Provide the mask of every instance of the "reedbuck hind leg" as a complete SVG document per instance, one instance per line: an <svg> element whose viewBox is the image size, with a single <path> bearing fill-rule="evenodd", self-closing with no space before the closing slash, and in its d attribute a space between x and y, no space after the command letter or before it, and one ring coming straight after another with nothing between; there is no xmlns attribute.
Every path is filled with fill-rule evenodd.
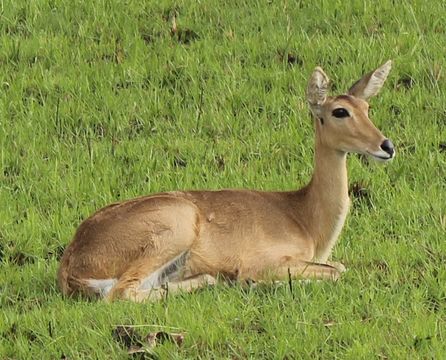
<svg viewBox="0 0 446 360"><path fill-rule="evenodd" d="M210 275L203 274L185 280L174 282L167 282L161 286L157 288L144 289L140 288L130 293L126 293L128 299L137 302L152 301L156 301L161 299L167 296L183 292L187 292L188 293L201 288L212 285L216 284L216 279Z"/></svg>
<svg viewBox="0 0 446 360"><path fill-rule="evenodd" d="M110 301L118 298L136 301L142 301L145 297L159 298L163 285L169 281L178 281L189 275L187 263L189 259L189 250L198 236L199 230L199 214L194 204L186 200L169 197L160 197L153 207L149 209L147 217L143 219L150 229L152 223L161 224L162 231L155 233L149 233L151 247L130 263L127 269L121 274L116 283L106 295L105 299Z"/></svg>

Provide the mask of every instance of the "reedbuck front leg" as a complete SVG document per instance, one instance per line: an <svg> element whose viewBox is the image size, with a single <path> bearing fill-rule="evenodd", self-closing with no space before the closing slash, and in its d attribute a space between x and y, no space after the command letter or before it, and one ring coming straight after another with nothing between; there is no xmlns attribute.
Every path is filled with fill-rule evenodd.
<svg viewBox="0 0 446 360"><path fill-rule="evenodd" d="M261 281L274 280L280 281L292 279L316 279L337 280L345 269L342 264L331 263L327 264L318 263L311 260L313 257L313 251L309 248L305 251L301 250L301 247L277 246L269 248L258 254L255 261L251 261L246 263L245 271L241 271L239 279L250 279L256 281ZM264 264L260 267L256 264Z"/></svg>
<svg viewBox="0 0 446 360"><path fill-rule="evenodd" d="M304 261L297 261L289 264L282 265L276 268L268 269L259 276L253 279L257 281L268 280L273 280L284 281L289 280L290 276L293 279L310 279L331 280L336 281L340 276L342 271L328 264L322 264Z"/></svg>

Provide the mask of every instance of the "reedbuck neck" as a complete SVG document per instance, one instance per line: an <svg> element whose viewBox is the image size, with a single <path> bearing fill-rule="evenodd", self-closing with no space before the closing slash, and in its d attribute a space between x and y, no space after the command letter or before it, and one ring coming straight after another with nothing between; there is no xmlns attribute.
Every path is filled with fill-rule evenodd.
<svg viewBox="0 0 446 360"><path fill-rule="evenodd" d="M387 161L392 159L395 153L393 145L373 124L368 116L369 105L366 100L377 94L386 79L391 67L391 62L389 61L377 69L366 75L352 86L347 94L332 97L327 96L329 79L321 68L316 68L310 79L307 90L307 97L315 123L315 156L314 173L310 183L306 188L306 207L309 211L309 222L308 226L317 243L315 259L321 262L326 261L343 225L349 207L348 184L346 162L346 153L353 152L368 155L380 161Z"/></svg>

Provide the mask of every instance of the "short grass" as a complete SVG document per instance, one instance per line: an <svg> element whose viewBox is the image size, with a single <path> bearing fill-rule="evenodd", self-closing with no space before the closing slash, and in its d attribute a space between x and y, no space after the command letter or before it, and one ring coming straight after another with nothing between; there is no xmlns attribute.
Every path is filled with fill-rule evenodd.
<svg viewBox="0 0 446 360"><path fill-rule="evenodd" d="M134 325L141 334L158 330L186 332L185 341L181 348L168 343L155 348L152 357L167 358L370 359L444 358L446 351L446 194L446 6L444 1L227 1L53 1L2 1L0 16L0 309L0 359L127 358L126 350L112 338L112 331L117 324ZM79 222L96 209L111 202L153 192L178 189L252 188L286 190L303 186L312 175L313 131L304 96L307 78L315 66L320 64L331 77L333 90L340 92L365 72L393 58L394 67L382 93L372 101L374 122L397 146L397 159L384 167L350 155L349 176L355 188L351 213L333 255L350 269L338 283L321 282L274 285L251 289L221 285L192 295L183 295L153 304L89 302L62 298L54 281L59 258ZM171 19L177 13L178 32L172 35Z"/></svg>

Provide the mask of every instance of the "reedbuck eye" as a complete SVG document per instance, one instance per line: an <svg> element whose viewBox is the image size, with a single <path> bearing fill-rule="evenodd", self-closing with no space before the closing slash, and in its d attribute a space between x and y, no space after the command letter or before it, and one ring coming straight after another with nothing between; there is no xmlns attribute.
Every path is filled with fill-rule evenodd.
<svg viewBox="0 0 446 360"><path fill-rule="evenodd" d="M340 118L349 117L350 115L346 109L344 108L338 108L333 110L332 115L337 118Z"/></svg>

